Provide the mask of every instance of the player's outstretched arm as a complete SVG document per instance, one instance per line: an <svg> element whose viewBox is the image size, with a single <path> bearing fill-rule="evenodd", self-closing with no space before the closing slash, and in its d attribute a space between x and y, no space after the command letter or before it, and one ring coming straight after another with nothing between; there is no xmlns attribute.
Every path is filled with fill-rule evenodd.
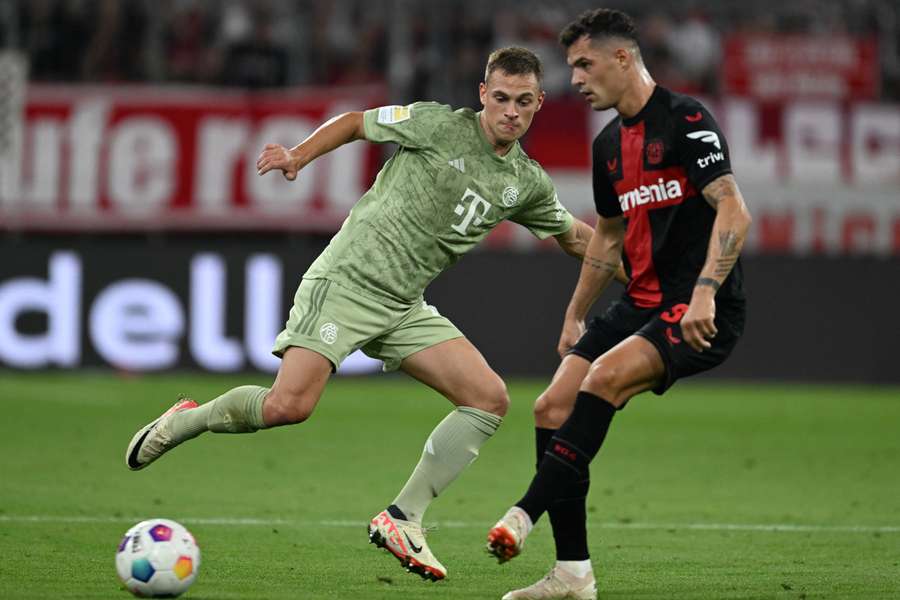
<svg viewBox="0 0 900 600"><path fill-rule="evenodd" d="M578 259L583 260L589 242L594 232L593 228L579 219L575 218L569 230L554 237L561 248L565 253Z"/></svg>
<svg viewBox="0 0 900 600"><path fill-rule="evenodd" d="M702 192L705 199L717 212L714 222L705 262L694 288L690 305L681 323L684 339L691 347L700 352L712 345L709 341L718 333L714 324L715 312L715 294L732 269L738 258L752 219L732 174L727 174L717 178L703 188Z"/></svg>
<svg viewBox="0 0 900 600"><path fill-rule="evenodd" d="M564 323L558 346L558 351L561 357L574 345L584 332L587 313L593 304L621 268L621 256L625 232L624 219L620 216L611 218L599 217L596 227L587 245L578 282L566 312Z"/></svg>
<svg viewBox="0 0 900 600"><path fill-rule="evenodd" d="M363 112L348 112L330 119L314 131L311 135L290 150L279 144L266 144L257 161L258 174L262 175L273 170L281 170L285 178L291 181L296 180L298 171L320 156L329 152L346 143L365 138Z"/></svg>
<svg viewBox="0 0 900 600"><path fill-rule="evenodd" d="M572 228L565 232L556 236L556 240L564 252L571 256L583 261L589 242L595 230L588 225L578 219L574 219ZM628 278L623 267L621 260L614 276L616 280L624 284L628 284Z"/></svg>

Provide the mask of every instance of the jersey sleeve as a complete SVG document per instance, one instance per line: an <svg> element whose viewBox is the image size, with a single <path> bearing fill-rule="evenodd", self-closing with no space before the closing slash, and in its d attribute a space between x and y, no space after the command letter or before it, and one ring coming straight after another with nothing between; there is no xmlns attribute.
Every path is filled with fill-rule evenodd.
<svg viewBox="0 0 900 600"><path fill-rule="evenodd" d="M714 118L702 104L697 102L676 112L676 142L682 165L691 184L699 191L715 179L723 175L732 173L729 151L725 137Z"/></svg>
<svg viewBox="0 0 900 600"><path fill-rule="evenodd" d="M566 232L573 226L574 218L571 214L559 201L555 188L547 174L541 169L540 180L532 200L527 203L522 209L510 217L510 220L524 226L534 235L541 240Z"/></svg>
<svg viewBox="0 0 900 600"><path fill-rule="evenodd" d="M597 213L604 218L612 218L623 215L617 194L607 172L607 159L603 153L602 138L598 136L593 143L592 154L592 180L594 201Z"/></svg>
<svg viewBox="0 0 900 600"><path fill-rule="evenodd" d="M364 129L367 140L378 143L392 142L407 148L423 148L434 143L433 134L438 124L447 116L451 114L450 107L432 102L418 102L405 106L393 105L374 108L364 112Z"/></svg>

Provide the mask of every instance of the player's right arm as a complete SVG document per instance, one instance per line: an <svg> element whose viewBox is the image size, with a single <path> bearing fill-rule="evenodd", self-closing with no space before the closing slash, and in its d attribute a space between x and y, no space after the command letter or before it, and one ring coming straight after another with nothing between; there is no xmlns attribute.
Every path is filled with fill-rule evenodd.
<svg viewBox="0 0 900 600"><path fill-rule="evenodd" d="M331 151L346 143L366 138L364 124L364 112L348 112L330 119L319 127L308 137L290 150L279 144L266 144L256 163L259 176L273 170L281 170L285 178L291 181L295 180L299 171L318 157Z"/></svg>
<svg viewBox="0 0 900 600"><path fill-rule="evenodd" d="M562 356L577 342L584 332L586 316L591 307L610 282L614 279L621 268L621 258L625 232L624 220L622 216L606 217L600 216L585 253L578 282L567 309L557 351Z"/></svg>

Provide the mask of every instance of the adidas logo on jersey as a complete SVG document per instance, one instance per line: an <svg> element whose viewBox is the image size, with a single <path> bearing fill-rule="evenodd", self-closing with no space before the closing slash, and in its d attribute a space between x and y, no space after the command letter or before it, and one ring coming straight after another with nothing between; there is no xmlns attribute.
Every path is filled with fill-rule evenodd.
<svg viewBox="0 0 900 600"><path fill-rule="evenodd" d="M457 159L449 160L448 164L456 169L461 172L465 174L465 166L463 157Z"/></svg>
<svg viewBox="0 0 900 600"><path fill-rule="evenodd" d="M623 194L619 195L620 206L623 213L640 205L664 201L679 198L683 196L683 191L680 182L676 180L666 181L660 177L657 183L649 185L642 185L631 190Z"/></svg>

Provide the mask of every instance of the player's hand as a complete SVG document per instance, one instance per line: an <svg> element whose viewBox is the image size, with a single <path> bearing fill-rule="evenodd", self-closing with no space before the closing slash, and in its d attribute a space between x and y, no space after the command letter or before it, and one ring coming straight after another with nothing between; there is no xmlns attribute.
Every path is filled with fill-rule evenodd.
<svg viewBox="0 0 900 600"><path fill-rule="evenodd" d="M697 287L694 291L688 308L681 321L681 327L683 338L695 351L700 352L711 347L711 340L718 334L714 323L715 313L715 293L712 288L702 287Z"/></svg>
<svg viewBox="0 0 900 600"><path fill-rule="evenodd" d="M585 325L584 320L567 317L564 322L557 350L560 357L564 357L567 352L574 346L584 333L585 329Z"/></svg>
<svg viewBox="0 0 900 600"><path fill-rule="evenodd" d="M281 145L277 144L266 144L257 161L256 166L259 175L263 175L272 170L281 170L285 178L290 181L295 181L299 169L296 161L288 149Z"/></svg>

